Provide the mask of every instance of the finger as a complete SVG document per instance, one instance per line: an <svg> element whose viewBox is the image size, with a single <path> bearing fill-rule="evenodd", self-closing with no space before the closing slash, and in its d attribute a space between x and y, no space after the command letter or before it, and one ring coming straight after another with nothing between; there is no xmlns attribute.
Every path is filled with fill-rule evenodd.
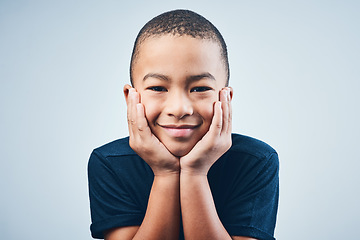
<svg viewBox="0 0 360 240"><path fill-rule="evenodd" d="M133 102L133 91L135 91L131 88L130 90L129 88L129 97L128 95L129 100L127 102L127 119L129 132L130 138L133 134L132 129L132 124L133 124L135 120L133 116L133 106L132 108Z"/></svg>
<svg viewBox="0 0 360 240"><path fill-rule="evenodd" d="M215 135L220 135L222 128L222 106L221 108L222 103L219 101L217 101L214 106L214 114L211 125L210 124L209 132L214 134Z"/></svg>
<svg viewBox="0 0 360 240"><path fill-rule="evenodd" d="M226 133L231 133L232 129L232 114L231 97L231 92L230 88L226 88L227 92L227 125L226 130L225 128Z"/></svg>
<svg viewBox="0 0 360 240"><path fill-rule="evenodd" d="M229 109L229 117L228 121L229 125L228 123L228 128L227 132L231 134L232 132L232 108L231 101L230 92L230 88L229 90L229 103L228 101Z"/></svg>
<svg viewBox="0 0 360 240"><path fill-rule="evenodd" d="M137 111L136 106L138 102L139 104L139 95L134 88L133 88L129 90L130 105L129 107L130 111L129 120L129 134L130 132L135 139L137 136L136 132L137 133L136 113Z"/></svg>
<svg viewBox="0 0 360 240"><path fill-rule="evenodd" d="M139 135L143 140L151 136L151 131L148 125L148 123L145 116L145 110L143 104L139 103L137 103L136 106L136 115L137 113L136 119L137 125L136 123L138 133Z"/></svg>
<svg viewBox="0 0 360 240"><path fill-rule="evenodd" d="M223 121L221 134L223 134L227 133L229 125L229 99L230 99L229 95L229 91L225 88L226 89L221 90L220 94L220 98L222 109L222 115Z"/></svg>

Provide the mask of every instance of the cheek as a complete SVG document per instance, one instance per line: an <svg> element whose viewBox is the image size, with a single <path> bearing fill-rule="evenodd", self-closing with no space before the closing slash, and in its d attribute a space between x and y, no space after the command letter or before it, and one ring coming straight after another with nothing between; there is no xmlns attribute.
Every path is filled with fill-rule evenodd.
<svg viewBox="0 0 360 240"><path fill-rule="evenodd" d="M205 122L210 124L212 120L214 111L214 105L215 101L209 100L211 101L202 101L197 103L197 105L196 110L199 115L201 115L201 116Z"/></svg>
<svg viewBox="0 0 360 240"><path fill-rule="evenodd" d="M155 99L148 99L150 98L145 95L142 95L141 99L141 103L144 105L145 111L145 115L150 125L156 118L157 118L160 113L160 110L158 101Z"/></svg>

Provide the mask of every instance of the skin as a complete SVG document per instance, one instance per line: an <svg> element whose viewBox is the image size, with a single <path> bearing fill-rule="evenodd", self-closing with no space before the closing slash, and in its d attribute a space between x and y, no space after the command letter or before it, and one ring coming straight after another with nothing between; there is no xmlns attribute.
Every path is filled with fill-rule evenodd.
<svg viewBox="0 0 360 240"><path fill-rule="evenodd" d="M154 181L150 195L146 214L141 226L120 227L106 232L106 239L110 240L121 239L177 239L179 233L180 211L182 216L185 239L235 239L248 240L253 238L229 235L223 226L217 214L207 179L207 174L210 168L231 146L231 102L233 91L231 87L225 87L226 81L226 72L221 58L219 46L214 41L196 39L188 36L177 37L169 35L147 39L142 45L133 70L133 81L134 87L127 85L123 88L127 104L127 112L130 141L130 145L139 156L147 162L154 172Z"/></svg>

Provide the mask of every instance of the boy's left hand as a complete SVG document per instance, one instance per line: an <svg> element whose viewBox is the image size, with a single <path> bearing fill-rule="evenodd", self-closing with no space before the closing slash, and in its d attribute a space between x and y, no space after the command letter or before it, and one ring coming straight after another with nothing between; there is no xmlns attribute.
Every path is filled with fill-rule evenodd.
<svg viewBox="0 0 360 240"><path fill-rule="evenodd" d="M220 91L220 101L215 102L214 107L214 115L209 130L199 142L194 147L188 154L180 158L180 162L181 172L197 175L207 175L210 168L231 146L232 142L231 137L232 119L232 115L230 99L230 88L225 88Z"/></svg>

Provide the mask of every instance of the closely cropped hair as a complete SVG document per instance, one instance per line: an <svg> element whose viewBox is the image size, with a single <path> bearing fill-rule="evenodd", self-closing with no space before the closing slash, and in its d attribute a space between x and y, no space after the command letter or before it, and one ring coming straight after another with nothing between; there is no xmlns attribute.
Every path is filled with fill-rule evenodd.
<svg viewBox="0 0 360 240"><path fill-rule="evenodd" d="M133 67L139 53L139 49L142 43L147 39L154 36L160 36L168 34L176 36L182 36L186 35L195 38L210 40L214 41L219 44L221 51L221 55L225 69L226 67L227 80L226 85L228 85L229 79L229 64L226 44L222 36L216 27L209 21L202 16L189 10L175 10L173 11L166 12L154 18L144 25L144 26L140 31L135 41L130 64L130 79L133 84Z"/></svg>

